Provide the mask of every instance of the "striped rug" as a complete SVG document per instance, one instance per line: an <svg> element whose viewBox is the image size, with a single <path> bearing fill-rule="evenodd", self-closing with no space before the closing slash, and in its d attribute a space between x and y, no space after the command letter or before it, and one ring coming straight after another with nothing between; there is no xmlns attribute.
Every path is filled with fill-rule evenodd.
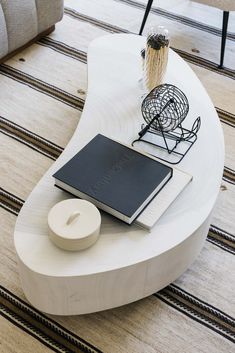
<svg viewBox="0 0 235 353"><path fill-rule="evenodd" d="M79 121L86 97L87 83L87 71L86 62L88 45L94 39L108 33L138 33L147 0L65 0L65 12L63 20L56 26L55 32L41 40L0 66L1 185L0 191L1 215L0 262L0 349L1 353L56 352L159 353L204 352L223 353L234 353L235 333L234 271L235 235L235 143L234 138L235 114L235 13L230 15L229 30L224 69L218 69L221 28L221 11L185 0L154 0L146 27L162 24L169 28L171 35L171 46L191 67L205 86L215 106L224 131L226 151L224 171L220 192L205 245L196 261L179 279L159 292L143 300L118 308L94 314L70 317L53 317L42 313L35 309L27 302L21 289L13 240L14 226L19 212L30 192L45 172L58 157L70 139Z"/></svg>

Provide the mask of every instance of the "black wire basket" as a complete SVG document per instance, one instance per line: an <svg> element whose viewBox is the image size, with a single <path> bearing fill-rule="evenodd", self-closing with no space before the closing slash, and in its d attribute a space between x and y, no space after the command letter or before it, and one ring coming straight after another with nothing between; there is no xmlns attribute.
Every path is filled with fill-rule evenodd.
<svg viewBox="0 0 235 353"><path fill-rule="evenodd" d="M186 117L189 111L189 105L187 97L185 95L180 89L173 85L167 84L162 84L162 85L155 87L143 100L141 109L143 117L146 123L141 125L141 130L138 134L139 138L133 141L131 145L141 144L143 149L143 144L147 144L156 147L149 149L144 149L148 152L163 160L173 164L179 163L193 145L197 139L197 133L200 129L201 121L200 117L197 118L190 129L184 128L182 124ZM167 153L158 153L161 151L166 151Z"/></svg>

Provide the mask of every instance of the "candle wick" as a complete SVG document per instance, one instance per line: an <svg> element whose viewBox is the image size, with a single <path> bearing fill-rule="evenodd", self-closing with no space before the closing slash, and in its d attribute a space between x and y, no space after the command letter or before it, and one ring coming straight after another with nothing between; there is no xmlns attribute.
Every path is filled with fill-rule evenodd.
<svg viewBox="0 0 235 353"><path fill-rule="evenodd" d="M78 211L74 211L69 217L66 222L66 225L69 225L76 219L80 216L80 212Z"/></svg>

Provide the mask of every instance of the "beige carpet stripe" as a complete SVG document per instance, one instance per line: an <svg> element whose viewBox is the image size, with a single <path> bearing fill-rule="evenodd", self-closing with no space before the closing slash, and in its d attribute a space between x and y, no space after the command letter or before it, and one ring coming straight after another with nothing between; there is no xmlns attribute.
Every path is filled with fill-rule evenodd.
<svg viewBox="0 0 235 353"><path fill-rule="evenodd" d="M48 96L6 76L0 74L1 85L0 94L0 115L47 139L61 146L66 146L78 124L81 115L81 111ZM69 89L68 84L66 88L62 85L58 74L58 82L54 79L53 84L73 94L77 95L76 90ZM50 49L43 48L35 44L32 49L38 53L42 49L43 53L50 51ZM67 59L56 53L54 54L59 62ZM48 75L40 76L42 80L52 83ZM36 64L37 73L41 75L42 69ZM56 67L54 71L59 72L60 70ZM32 69L33 63L28 64ZM35 75L34 73L28 72L30 74Z"/></svg>
<svg viewBox="0 0 235 353"><path fill-rule="evenodd" d="M234 343L235 343L235 319L223 312L187 292L175 285L170 285L157 293L155 293L155 296L169 305L178 310L187 316L200 323Z"/></svg>
<svg viewBox="0 0 235 353"><path fill-rule="evenodd" d="M209 33L221 37L222 33L222 30L217 28L198 21L196 21L188 17L187 17L173 13L161 8L152 6L150 12L173 21L180 22L178 23L183 24ZM128 5L142 10L145 11L146 7L146 4L142 3L132 0L114 0L114 1ZM235 41L235 33L228 32L227 35L227 39L234 41Z"/></svg>
<svg viewBox="0 0 235 353"><path fill-rule="evenodd" d="M221 75L225 76L231 79L235 79L235 71L231 69L225 67L221 69L218 68L218 64L212 62L206 59L197 56L179 49L171 47L175 52L188 62L198 66L202 67L218 74ZM75 10L69 8L65 8L65 14L69 15L79 20L81 20L89 23L110 32L115 33L129 33L131 32L127 30L104 22L88 16L80 14Z"/></svg>
<svg viewBox="0 0 235 353"><path fill-rule="evenodd" d="M235 237L231 234L213 225L211 225L209 231L207 240L226 251L233 254L235 253ZM10 193L2 188L0 188L0 206L17 216L20 211L20 210L24 203L24 200L21 199L11 193Z"/></svg>
<svg viewBox="0 0 235 353"><path fill-rule="evenodd" d="M1 158L1 181L0 186L7 190L13 194L19 196L22 200L26 199L37 183L43 176L48 169L50 168L54 161L43 154L38 152L22 143L6 135L1 133L1 144L5 153L4 157Z"/></svg>
<svg viewBox="0 0 235 353"><path fill-rule="evenodd" d="M80 98L66 92L59 88L49 84L32 76L5 64L1 64L0 67L0 74L4 75L10 78L28 86L38 91L64 103L78 110L82 110L84 105L84 100L80 99Z"/></svg>
<svg viewBox="0 0 235 353"><path fill-rule="evenodd" d="M40 312L16 296L4 287L0 286L0 312L4 317L25 331L56 352L79 353L102 353L99 349L93 346L78 336L74 334Z"/></svg>

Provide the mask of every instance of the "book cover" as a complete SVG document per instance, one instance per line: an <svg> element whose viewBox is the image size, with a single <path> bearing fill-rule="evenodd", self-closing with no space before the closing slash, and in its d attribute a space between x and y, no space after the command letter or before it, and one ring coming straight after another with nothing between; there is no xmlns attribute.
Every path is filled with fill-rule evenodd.
<svg viewBox="0 0 235 353"><path fill-rule="evenodd" d="M149 230L156 224L159 219L164 213L179 196L186 187L193 179L191 175L177 168L173 168L173 176L164 187L153 199L147 206L140 214L135 221L135 223Z"/></svg>
<svg viewBox="0 0 235 353"><path fill-rule="evenodd" d="M132 148L115 141L98 133L90 142L59 170L53 175L56 180L55 185L77 196L92 202L98 207L129 223L133 221L172 176L172 168L160 162L153 158L139 152Z"/></svg>

